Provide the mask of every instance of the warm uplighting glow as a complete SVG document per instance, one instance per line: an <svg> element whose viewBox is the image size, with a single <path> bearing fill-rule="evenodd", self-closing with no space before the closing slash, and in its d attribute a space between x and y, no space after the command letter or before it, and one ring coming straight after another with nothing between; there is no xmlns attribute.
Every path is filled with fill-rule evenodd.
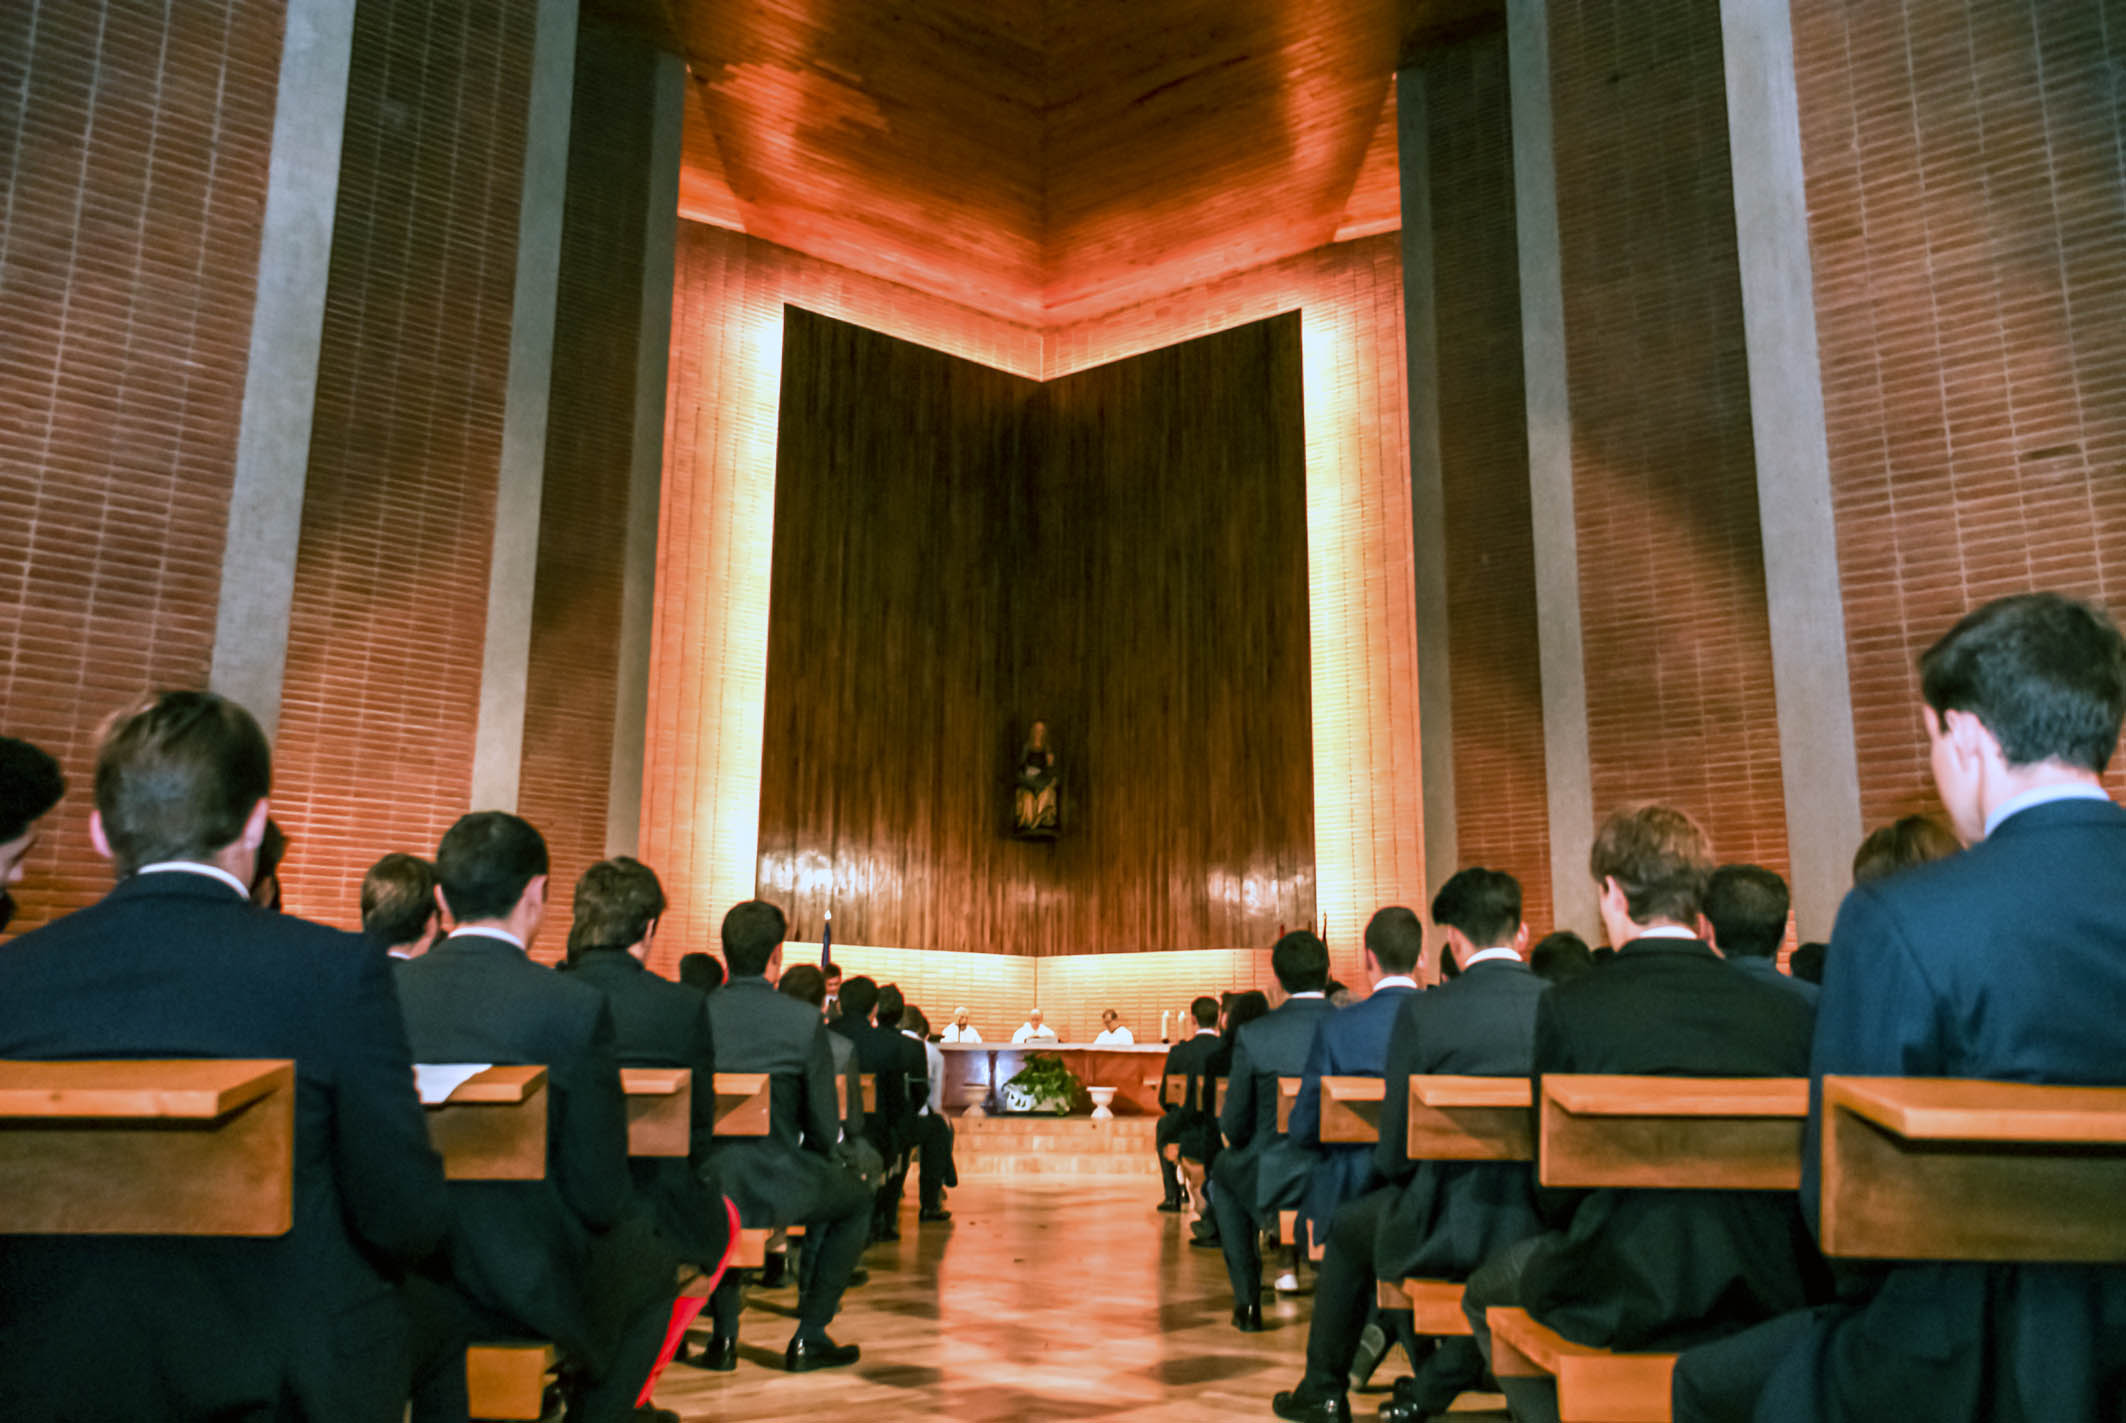
<svg viewBox="0 0 2126 1423"><path fill-rule="evenodd" d="M723 230L681 224L641 853L666 875L673 945L712 947L723 909L755 892L783 305L787 303L1020 375L1048 379L1293 310L1301 311L1305 394L1317 917L1326 920L1338 973L1357 982L1360 928L1378 904L1423 905L1413 588L1398 254L1393 236L1344 243L1072 326L1039 332ZM1095 992L1120 992L1119 966L1094 970ZM1254 884L1216 885L1220 894L1257 897Z"/></svg>

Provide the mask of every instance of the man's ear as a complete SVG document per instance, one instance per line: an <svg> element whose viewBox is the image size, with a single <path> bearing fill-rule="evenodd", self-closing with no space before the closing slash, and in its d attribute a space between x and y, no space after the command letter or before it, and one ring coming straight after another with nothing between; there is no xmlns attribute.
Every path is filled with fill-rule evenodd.
<svg viewBox="0 0 2126 1423"><path fill-rule="evenodd" d="M543 911L547 901L550 876L546 874L535 875L527 885L523 898L537 908Z"/></svg>
<svg viewBox="0 0 2126 1423"><path fill-rule="evenodd" d="M252 809L240 837L240 843L243 849L254 852L262 845L269 816L269 799L262 797Z"/></svg>
<svg viewBox="0 0 2126 1423"><path fill-rule="evenodd" d="M1527 958L1531 936L1531 932L1527 923L1523 921L1518 926L1511 945L1522 958Z"/></svg>
<svg viewBox="0 0 2126 1423"><path fill-rule="evenodd" d="M1942 715L1944 733L1958 757L1968 762L1982 762L1989 759L2004 760L1997 739L1977 716L1967 711L1952 708Z"/></svg>
<svg viewBox="0 0 2126 1423"><path fill-rule="evenodd" d="M89 824L89 832L92 845L100 856L108 860L116 859L99 811L92 809Z"/></svg>

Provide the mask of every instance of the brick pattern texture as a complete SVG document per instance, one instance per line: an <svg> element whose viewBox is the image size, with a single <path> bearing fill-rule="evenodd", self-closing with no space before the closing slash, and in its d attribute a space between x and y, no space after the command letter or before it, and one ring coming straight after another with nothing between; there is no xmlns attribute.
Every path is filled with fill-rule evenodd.
<svg viewBox="0 0 2126 1423"><path fill-rule="evenodd" d="M1795 0L1792 9L1818 325L1864 821L1871 826L1935 805L1919 718L1915 656L1967 609L1999 594L2048 587L2117 608L2126 602L2126 163L2118 141L2126 120L2118 77L2126 57L2119 7L2099 0L1945 0L1891 5Z"/></svg>
<svg viewBox="0 0 2126 1423"><path fill-rule="evenodd" d="M559 957L565 949L574 884L588 865L604 856L618 669L618 646L634 427L642 277L653 116L642 100L652 84L654 50L644 41L589 23L579 33L557 301L554 372L551 386L518 811L543 831L552 859L552 907L536 951L540 958Z"/></svg>
<svg viewBox="0 0 2126 1423"><path fill-rule="evenodd" d="M0 6L0 502L6 533L0 547L0 731L38 743L63 759L72 789L24 867L17 932L97 899L111 880L85 834L95 731L102 717L152 687L205 685L211 655L225 520L240 419L281 45L281 7L266 0L190 0L174 5L87 0L15 0Z"/></svg>
<svg viewBox="0 0 2126 1423"><path fill-rule="evenodd" d="M1659 799L1684 807L1707 826L1719 857L1787 871L1784 805L1756 490L1718 8L1691 0L1587 0L1550 8L1554 126L1592 780L1597 818L1630 800Z"/></svg>
<svg viewBox="0 0 2126 1423"><path fill-rule="evenodd" d="M346 926L356 922L359 880L369 864L390 849L429 854L468 802L484 643L488 575L512 314L518 213L535 9L509 0L363 0L356 15L345 137L276 767L276 814L293 841L281 878L290 911Z"/></svg>
<svg viewBox="0 0 2126 1423"><path fill-rule="evenodd" d="M1510 111L1504 35L1496 34L1458 47L1426 65L1424 74L1431 188L1440 447L1445 497L1450 668L1458 859L1512 873L1522 883L1526 921L1540 934L1552 925L1548 811L1521 343Z"/></svg>

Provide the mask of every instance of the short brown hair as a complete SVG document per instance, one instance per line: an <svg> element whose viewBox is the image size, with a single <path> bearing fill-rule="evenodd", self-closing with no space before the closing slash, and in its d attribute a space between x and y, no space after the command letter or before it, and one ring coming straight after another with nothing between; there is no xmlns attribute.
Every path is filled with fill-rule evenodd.
<svg viewBox="0 0 2126 1423"><path fill-rule="evenodd" d="M94 770L94 798L119 874L130 875L144 865L173 860L204 860L239 839L252 812L271 789L270 751L264 733L244 707L209 691L160 692L105 721Z"/></svg>
<svg viewBox="0 0 2126 1423"><path fill-rule="evenodd" d="M778 980L777 991L817 1008L823 1007L826 995L824 975L818 965L800 964L785 969Z"/></svg>
<svg viewBox="0 0 2126 1423"><path fill-rule="evenodd" d="M360 890L360 909L363 932L386 948L419 940L439 910L435 899L436 875L429 861L403 851L384 855L365 875Z"/></svg>
<svg viewBox="0 0 2126 1423"><path fill-rule="evenodd" d="M1613 877L1624 892L1628 912L1634 923L1645 924L1657 919L1689 923L1699 915L1714 864L1710 838L1689 814L1668 805L1646 803L1619 809L1604 822L1595 839L1590 856L1590 873L1598 885Z"/></svg>
<svg viewBox="0 0 2126 1423"><path fill-rule="evenodd" d="M1953 835L1930 817L1912 813L1873 831L1864 840L1856 852L1853 863L1853 879L1856 884L1864 884L1887 877L1902 870L1958 853L1962 847Z"/></svg>
<svg viewBox="0 0 2126 1423"><path fill-rule="evenodd" d="M567 942L567 955L571 960L596 949L625 949L639 942L666 910L667 899L653 870L631 857L622 856L594 863L580 877L574 892L573 919Z"/></svg>

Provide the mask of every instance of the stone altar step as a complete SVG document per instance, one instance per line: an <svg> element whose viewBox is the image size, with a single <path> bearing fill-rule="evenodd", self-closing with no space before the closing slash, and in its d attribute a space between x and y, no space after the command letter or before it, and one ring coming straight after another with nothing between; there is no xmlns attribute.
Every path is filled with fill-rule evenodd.
<svg viewBox="0 0 2126 1423"><path fill-rule="evenodd" d="M1087 1117L1063 1117L1026 1115L955 1119L955 1161L960 1173L987 1176L1048 1174L1158 1176L1154 1135L1157 1119L1147 1116L1095 1121Z"/></svg>

